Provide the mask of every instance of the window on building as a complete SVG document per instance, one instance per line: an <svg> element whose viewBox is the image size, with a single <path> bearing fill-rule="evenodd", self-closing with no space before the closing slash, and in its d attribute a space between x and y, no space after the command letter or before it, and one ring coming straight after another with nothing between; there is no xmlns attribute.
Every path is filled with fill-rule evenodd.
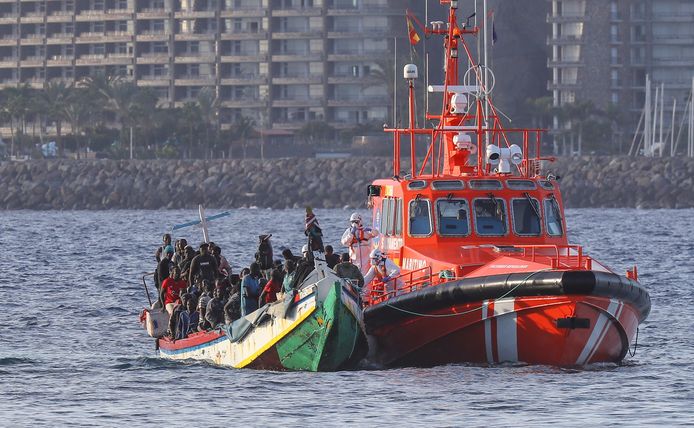
<svg viewBox="0 0 694 428"><path fill-rule="evenodd" d="M441 200L437 201L437 223L438 231L441 236L467 236L470 230L469 225L469 209L467 200L463 199L454 199Z"/></svg>
<svg viewBox="0 0 694 428"><path fill-rule="evenodd" d="M168 46L166 42L160 41L158 42L153 42L152 49L153 53L167 53L168 51Z"/></svg>
<svg viewBox="0 0 694 428"><path fill-rule="evenodd" d="M499 198L489 197L491 198L477 199L474 201L475 221L475 228L478 235L485 236L504 236L507 232L505 201Z"/></svg>
<svg viewBox="0 0 694 428"><path fill-rule="evenodd" d="M165 27L164 20L153 20L149 22L151 22L150 29L152 32L159 33L164 32Z"/></svg>
<svg viewBox="0 0 694 428"><path fill-rule="evenodd" d="M427 199L422 199L418 197L416 199L411 201L409 205L409 233L411 236L418 237L428 236L432 234L432 229L430 209L430 201Z"/></svg>

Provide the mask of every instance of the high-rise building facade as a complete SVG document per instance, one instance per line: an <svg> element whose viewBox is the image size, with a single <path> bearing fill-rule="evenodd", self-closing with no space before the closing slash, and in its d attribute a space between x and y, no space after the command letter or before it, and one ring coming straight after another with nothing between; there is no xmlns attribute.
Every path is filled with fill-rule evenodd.
<svg viewBox="0 0 694 428"><path fill-rule="evenodd" d="M383 77L383 59L390 57L393 45L393 24L396 19L402 28L402 5L395 0L30 0L0 0L0 88L24 83L39 88L52 79L75 81L98 72L131 78L141 87L149 87L156 91L162 104L172 107L194 100L203 87L213 88L220 104L219 119L223 129L242 116L251 117L263 127L280 132L295 130L310 120L325 121L338 128L374 120L386 120L392 104Z"/></svg>
<svg viewBox="0 0 694 428"><path fill-rule="evenodd" d="M673 99L677 99L682 110L691 89L694 72L694 2L689 0L551 0L551 10L548 20L551 30L548 42L551 48L551 56L548 62L552 75L548 88L553 94L555 106L562 106L580 100L591 100L597 106L604 109L611 104L628 113L628 120L624 126L628 130L634 130L643 110L646 97L646 75L650 76L654 88L664 84L664 115L672 115Z"/></svg>

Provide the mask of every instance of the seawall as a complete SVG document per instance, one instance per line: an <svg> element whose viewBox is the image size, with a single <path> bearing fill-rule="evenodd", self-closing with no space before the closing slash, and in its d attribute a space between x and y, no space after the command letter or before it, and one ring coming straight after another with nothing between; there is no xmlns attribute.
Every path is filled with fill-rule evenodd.
<svg viewBox="0 0 694 428"><path fill-rule="evenodd" d="M0 209L68 210L194 208L201 203L210 208L229 208L251 206L278 208L312 206L321 208L364 207L366 186L372 179L390 173L391 161L385 158L309 159L292 159L265 160L150 160L121 161L113 160L44 160L0 163ZM562 193L567 207L694 208L694 159L607 157L560 158L545 169L561 177Z"/></svg>

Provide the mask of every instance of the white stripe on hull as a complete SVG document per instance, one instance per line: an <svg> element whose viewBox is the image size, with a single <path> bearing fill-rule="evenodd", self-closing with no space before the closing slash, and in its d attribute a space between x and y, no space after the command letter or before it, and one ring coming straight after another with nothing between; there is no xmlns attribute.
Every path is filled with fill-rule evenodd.
<svg viewBox="0 0 694 428"><path fill-rule="evenodd" d="M515 311L515 298L505 299L494 301L494 313L496 321L497 345L498 362L518 362L517 332L517 314Z"/></svg>
<svg viewBox="0 0 694 428"><path fill-rule="evenodd" d="M492 346L491 323L491 319L489 319L489 300L484 300L482 307L482 318L484 322L485 348L487 361L489 364L493 364L494 362Z"/></svg>
<svg viewBox="0 0 694 428"><path fill-rule="evenodd" d="M602 312L601 311L591 333L581 353L576 361L576 365L585 365L596 352L605 336L609 328L609 317ZM621 312L622 303L611 298L607 310L610 315L614 316L618 310Z"/></svg>

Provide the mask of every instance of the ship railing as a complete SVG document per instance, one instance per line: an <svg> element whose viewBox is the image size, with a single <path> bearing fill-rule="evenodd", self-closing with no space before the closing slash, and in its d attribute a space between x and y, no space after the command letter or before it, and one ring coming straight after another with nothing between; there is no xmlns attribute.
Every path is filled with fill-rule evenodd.
<svg viewBox="0 0 694 428"><path fill-rule="evenodd" d="M410 292L425 288L433 284L431 267L427 266L423 268L407 272L393 278L389 283L396 285L391 291L382 283L373 283L370 294L370 300L372 304L380 302L399 295L406 294Z"/></svg>
<svg viewBox="0 0 694 428"><path fill-rule="evenodd" d="M584 269L588 270L592 269L592 258L583 254L582 246L569 244L570 245L515 245L523 250L523 257L529 259L533 262L546 262L548 258L552 269Z"/></svg>

